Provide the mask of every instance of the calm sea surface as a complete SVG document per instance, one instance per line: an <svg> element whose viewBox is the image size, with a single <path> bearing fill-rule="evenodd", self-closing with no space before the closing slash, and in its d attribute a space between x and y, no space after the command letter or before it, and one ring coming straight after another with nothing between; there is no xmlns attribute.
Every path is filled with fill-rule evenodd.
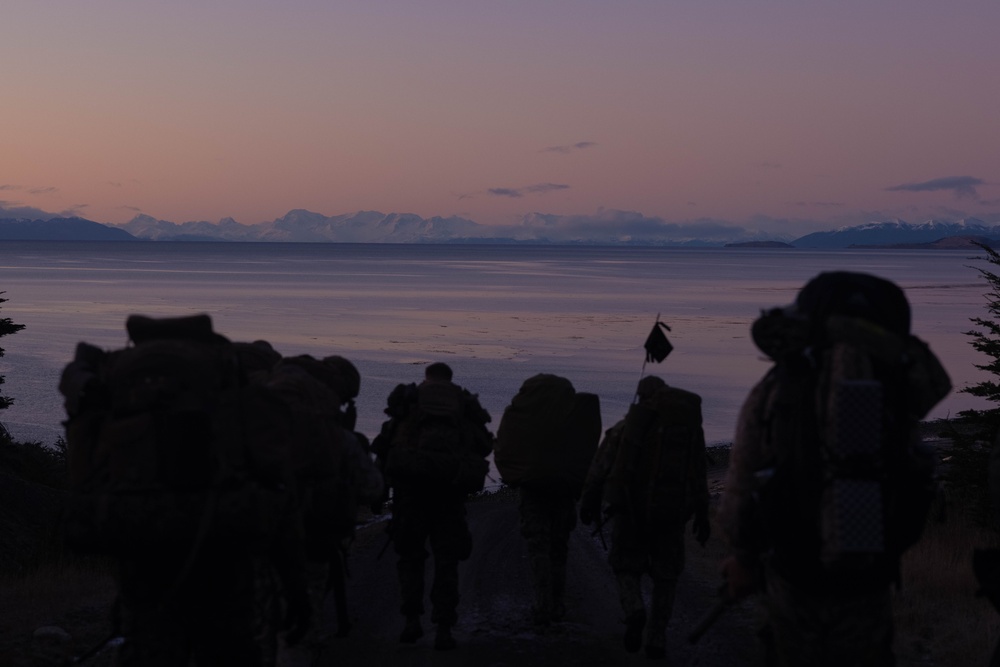
<svg viewBox="0 0 1000 667"><path fill-rule="evenodd" d="M972 365L986 360L968 345L969 317L983 315L985 286L968 251L783 250L403 245L0 242L0 291L5 292L0 315L27 326L22 332L0 339L3 393L16 401L0 417L16 437L51 442L61 433L62 400L57 390L59 373L81 340L109 349L126 344L124 324L127 315L174 316L203 312L211 314L217 330L233 340L268 339L282 354L344 355L356 363L363 377L358 429L374 437L381 423L385 397L396 383L420 380L423 365L441 359L454 367L456 381L477 394L496 422L524 379L542 371L570 378L578 390L599 394L606 428L624 414L644 365L642 345L658 314L671 326L674 351L663 364L646 366L646 370L702 395L708 442L729 441L743 397L770 366L749 339L749 326L762 308L791 303L799 286L822 270L849 270L873 273L898 282L912 302L914 331L941 357L957 389L986 377ZM986 404L955 391L932 412L935 417Z"/></svg>

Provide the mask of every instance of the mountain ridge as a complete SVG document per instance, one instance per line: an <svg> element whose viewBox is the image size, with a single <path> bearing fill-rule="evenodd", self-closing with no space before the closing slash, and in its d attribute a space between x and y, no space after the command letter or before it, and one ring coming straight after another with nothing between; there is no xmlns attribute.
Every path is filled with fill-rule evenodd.
<svg viewBox="0 0 1000 667"><path fill-rule="evenodd" d="M701 239L689 229L627 212L607 212L601 220L536 213L526 215L518 225L488 226L458 216L425 218L412 213L386 213L368 210L329 216L303 209L293 209L273 221L247 225L228 217L217 222L197 221L177 223L142 214L121 225L112 225L75 217L53 217L46 219L0 218L0 240L48 240L220 242L377 243L518 244L547 245L590 245L765 248L775 246L816 249L893 247L931 247L941 249L971 247L972 242L989 242L1000 238L1000 225L991 226L976 217L952 221L933 219L915 224L899 219L877 220L827 231L813 232L794 239L716 225ZM950 243L941 241L952 238L961 239Z"/></svg>

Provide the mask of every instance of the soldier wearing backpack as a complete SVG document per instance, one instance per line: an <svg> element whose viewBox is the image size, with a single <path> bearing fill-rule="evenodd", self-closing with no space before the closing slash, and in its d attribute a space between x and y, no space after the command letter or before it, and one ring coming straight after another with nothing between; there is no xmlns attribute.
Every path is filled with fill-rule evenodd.
<svg viewBox="0 0 1000 667"><path fill-rule="evenodd" d="M470 556L473 542L466 520L465 501L469 495L482 490L488 467L485 457L492 451L492 436L485 425L492 419L473 394L452 383L452 371L445 363L434 363L425 368L425 380L420 384L398 385L389 396L386 414L390 416L372 446L381 463L387 485L393 489L391 536L399 560L397 567L402 597L401 612L407 620L399 640L403 643L415 643L423 634L421 616L424 612L424 574L428 542L434 559L433 579L430 592L431 620L437 627L434 648L448 651L457 645L451 631L457 621L458 589L458 564Z"/></svg>
<svg viewBox="0 0 1000 667"><path fill-rule="evenodd" d="M665 658L666 629L671 616L677 582L683 570L685 557L684 534L686 524L693 517L693 532L703 547L709 537L707 470L700 396L668 385L659 377L647 376L640 381L637 390L638 402L632 405L626 417L608 430L590 466L580 505L580 520L586 526L610 517L614 520L609 561L617 578L626 627L622 643L629 653L637 652L642 645L644 630L646 635L645 653L649 659ZM653 583L651 606L648 615L640 585L642 574L649 574Z"/></svg>
<svg viewBox="0 0 1000 667"><path fill-rule="evenodd" d="M898 580L900 555L918 540L934 497L933 456L919 441L916 424L951 389L948 377L926 345L910 333L910 307L900 287L865 273L835 272L821 274L805 285L791 306L766 311L752 326L753 340L775 363L749 395L739 416L719 519L731 550L722 567L730 600L761 588L767 620L765 648L769 664L882 666L893 665L891 585Z"/></svg>
<svg viewBox="0 0 1000 667"><path fill-rule="evenodd" d="M579 498L589 464L596 450L601 434L600 404L597 395L576 391L569 379L549 374L538 374L526 379L504 412L498 427L494 460L505 484L517 489L521 529L527 548L535 598L532 610L533 622L542 628L565 617L566 571L569 537L576 524L576 503Z"/></svg>
<svg viewBox="0 0 1000 667"><path fill-rule="evenodd" d="M371 457L369 442L365 436L355 430L357 416L354 400L360 392L361 375L352 362L339 355L323 357L322 364L329 370L328 381L340 400L340 425L343 431L343 453L340 475L347 492L345 518L335 529L340 546L330 561L326 586L327 592L333 591L337 620L337 636L342 637L348 635L351 627L346 596L347 557L354 538L360 507L370 504L382 496L384 484L381 472L377 469Z"/></svg>
<svg viewBox="0 0 1000 667"><path fill-rule="evenodd" d="M109 353L81 342L74 360L64 370L59 387L67 401L66 441L71 483L63 519L66 542L76 551L110 556L117 566L116 632L125 638L116 658L119 665L267 665L275 662L277 646L277 562L296 543L294 496L283 446L287 426L279 404L249 381L237 347L213 330L209 316L158 319L131 315L126 323L131 345ZM294 563L282 582L293 624L308 623L302 579L295 580Z"/></svg>

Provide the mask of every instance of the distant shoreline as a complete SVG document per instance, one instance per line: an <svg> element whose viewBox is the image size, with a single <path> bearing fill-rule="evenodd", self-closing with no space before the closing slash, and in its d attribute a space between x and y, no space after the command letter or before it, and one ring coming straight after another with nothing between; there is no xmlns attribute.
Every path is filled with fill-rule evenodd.
<svg viewBox="0 0 1000 667"><path fill-rule="evenodd" d="M788 249L832 250L837 249L959 249L972 247L977 243L1000 246L1000 227L977 219L953 221L930 220L921 224L891 220L811 233L793 238L727 224L707 227L695 224L671 224L656 218L609 220L597 226L583 225L572 218L542 221L531 219L519 225L491 226L456 217L422 218L416 215L367 211L331 216L295 209L275 221L246 225L227 217L216 224L208 221L176 223L141 215L122 225L105 224L78 217L33 219L0 217L0 241L126 241L201 243L330 243L347 244L368 243L385 244L572 247L626 247Z"/></svg>

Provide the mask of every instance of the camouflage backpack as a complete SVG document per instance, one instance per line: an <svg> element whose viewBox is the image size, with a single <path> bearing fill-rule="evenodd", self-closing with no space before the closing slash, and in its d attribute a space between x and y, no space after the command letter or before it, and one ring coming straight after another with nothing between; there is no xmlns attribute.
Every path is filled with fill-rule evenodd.
<svg viewBox="0 0 1000 667"><path fill-rule="evenodd" d="M526 379L504 412L498 427L494 460L504 483L513 486L534 486L551 489L559 486L578 496L583 486L590 463L597 449L602 430L599 399L596 394L576 392L569 379L549 374L539 374Z"/></svg>
<svg viewBox="0 0 1000 667"><path fill-rule="evenodd" d="M405 411L392 426L384 472L390 486L464 495L477 493L483 489L490 464L484 458L491 448L492 437L485 428L490 416L479 405L475 397L451 382L425 382L419 385L402 386L407 396Z"/></svg>
<svg viewBox="0 0 1000 667"><path fill-rule="evenodd" d="M687 522L694 513L696 495L693 483L696 477L691 471L693 466L704 466L705 448L701 417L701 399L697 394L667 385L659 388L651 396L631 406L624 421L617 452L605 485L604 494L608 514L627 513L640 522L675 525Z"/></svg>
<svg viewBox="0 0 1000 667"><path fill-rule="evenodd" d="M284 359L273 367L263 383L265 388L280 399L290 414L291 427L286 446L290 469L293 476L304 529L307 555L312 559L326 561L337 551L341 538L351 534L354 530L350 487L344 477L344 454L346 433L341 425L340 400L325 377L319 373L322 363L306 355Z"/></svg>
<svg viewBox="0 0 1000 667"><path fill-rule="evenodd" d="M947 374L925 344L909 333L909 307L901 290L890 282L864 274L839 272L819 275L801 291L794 308L766 313L753 326L754 341L777 362L766 379L774 388L764 415L766 435L777 457L756 475L759 481L757 515L762 550L771 552L773 565L787 577L805 585L838 582L860 585L897 579L900 555L919 540L936 493L933 453L921 444L915 424L951 389Z"/></svg>
<svg viewBox="0 0 1000 667"><path fill-rule="evenodd" d="M214 332L208 315L155 320L133 314L126 324L132 346L109 353L81 342L74 359L64 371L60 387L67 400L66 436L71 488L63 522L68 545L82 551L122 555L178 550L192 553L203 547L266 548L291 507L291 497L284 485L286 468L283 450L277 444L282 438L281 408L270 397L247 384L231 342Z"/></svg>

